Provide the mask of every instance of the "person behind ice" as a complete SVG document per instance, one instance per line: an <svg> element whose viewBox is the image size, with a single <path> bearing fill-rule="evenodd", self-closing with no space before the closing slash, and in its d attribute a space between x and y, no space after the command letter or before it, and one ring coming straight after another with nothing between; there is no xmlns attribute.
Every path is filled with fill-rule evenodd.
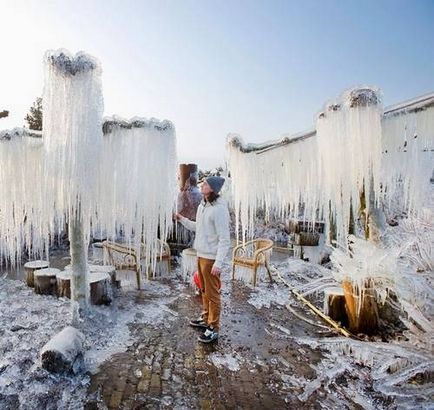
<svg viewBox="0 0 434 410"><path fill-rule="evenodd" d="M196 232L194 247L197 253L199 278L202 285L202 297L203 311L201 317L190 321L190 326L206 331L197 339L201 342L206 343L214 342L218 339L220 324L221 300L220 288L221 284L220 278L223 261L230 247L229 214L227 203L218 195L224 183L224 178L216 176L207 177L201 186L203 199L198 208L195 222L176 213L176 219L188 229Z"/></svg>

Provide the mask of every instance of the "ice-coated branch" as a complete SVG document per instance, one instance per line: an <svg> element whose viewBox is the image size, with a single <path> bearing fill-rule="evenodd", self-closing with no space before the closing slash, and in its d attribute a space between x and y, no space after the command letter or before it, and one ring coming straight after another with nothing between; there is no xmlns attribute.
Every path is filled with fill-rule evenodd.
<svg viewBox="0 0 434 410"><path fill-rule="evenodd" d="M29 137L38 138L42 138L42 132L38 131L31 130L24 128L17 128L19 127L8 130L1 130L0 133L0 141L8 141L14 138Z"/></svg>

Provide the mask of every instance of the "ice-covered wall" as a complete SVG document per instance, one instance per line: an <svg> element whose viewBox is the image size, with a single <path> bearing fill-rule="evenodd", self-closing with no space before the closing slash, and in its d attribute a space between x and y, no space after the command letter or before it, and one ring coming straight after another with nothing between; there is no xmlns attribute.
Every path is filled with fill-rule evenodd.
<svg viewBox="0 0 434 410"><path fill-rule="evenodd" d="M14 262L16 257L20 257L25 247L33 254L45 250L47 231L46 225L42 225L44 196L42 185L43 171L42 167L43 147L41 138L35 138L28 136L22 129L0 132L0 257L6 256L6 262Z"/></svg>
<svg viewBox="0 0 434 410"><path fill-rule="evenodd" d="M397 200L399 209L415 213L429 205L430 197L429 198L431 180L434 176L434 96L419 99L409 103L403 110L399 106L386 112L382 120L382 182L385 189L385 196L388 204Z"/></svg>
<svg viewBox="0 0 434 410"><path fill-rule="evenodd" d="M265 208L267 212L275 212L281 215L290 215L298 218L300 210L300 201L307 218L314 221L317 217L317 210L319 203L318 161L312 160L318 158L318 152L317 139L312 138L301 140L293 144L285 145L278 149L268 151L259 155L254 151L244 153L238 148L238 144L242 143L239 136L231 135L228 142L228 162L231 175L232 193L232 200L236 216L236 232L238 233L241 224L242 229L243 241L253 233L257 208Z"/></svg>
<svg viewBox="0 0 434 410"><path fill-rule="evenodd" d="M271 212L298 218L304 218L312 222L320 218L329 223L329 215L333 216L339 242L345 244L350 222L350 202L352 206L354 220L361 205L369 207L388 202L399 196L401 211L415 212L427 203L426 193L434 167L434 94L390 107L383 112L380 93L377 89L365 87L348 90L334 101L327 104L317 118L316 130L260 145L244 144L238 135L228 135L228 166L232 180L232 191L237 227L241 225L243 234L248 238L252 237L255 214L257 207L265 208L267 214ZM365 203L361 204L360 194L364 190Z"/></svg>

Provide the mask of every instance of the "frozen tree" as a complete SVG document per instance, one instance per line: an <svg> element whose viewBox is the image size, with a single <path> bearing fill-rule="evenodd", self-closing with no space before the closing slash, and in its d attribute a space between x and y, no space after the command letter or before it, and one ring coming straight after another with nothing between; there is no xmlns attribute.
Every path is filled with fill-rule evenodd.
<svg viewBox="0 0 434 410"><path fill-rule="evenodd" d="M72 267L71 293L74 306L83 311L87 308L89 288L88 281L87 250L91 233L97 230L104 230L109 238L115 239L122 232L123 237L139 254L143 251L147 266L155 263L158 247L157 232L164 238L170 227L176 187L176 156L174 127L170 122L137 118L127 121L116 118L107 119L103 124L103 104L101 80L101 67L96 59L83 53L72 56L64 50L46 52L45 59L45 79L43 100L44 122L42 138L34 138L25 131L17 130L0 132L0 257L12 263L19 262L22 252L27 249L31 255L47 254L50 238L61 232L66 223L69 227Z"/></svg>

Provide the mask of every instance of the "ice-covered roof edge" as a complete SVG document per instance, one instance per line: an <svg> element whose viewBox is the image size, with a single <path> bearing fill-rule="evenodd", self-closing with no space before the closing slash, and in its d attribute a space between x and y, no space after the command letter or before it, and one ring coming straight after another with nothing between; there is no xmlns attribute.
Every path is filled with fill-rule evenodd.
<svg viewBox="0 0 434 410"><path fill-rule="evenodd" d="M153 128L159 131L165 131L175 129L174 125L171 121L167 120L160 120L153 118L148 119L141 117L134 117L129 120L116 116L110 117L105 117L103 121L103 134L109 134L116 128L132 129L133 128Z"/></svg>
<svg viewBox="0 0 434 410"><path fill-rule="evenodd" d="M110 117L104 117L102 128L104 134L109 134L116 128L123 128L127 129L138 128L153 128L159 131L173 130L175 128L173 123L168 120L160 120L153 118L149 119L138 117L134 117L129 120L124 119L117 116ZM30 130L31 129L17 127L12 129L0 130L0 140L9 140L16 137L25 137L42 138L42 131Z"/></svg>
<svg viewBox="0 0 434 410"><path fill-rule="evenodd" d="M258 154L283 146L301 141L316 135L316 129L309 129L309 130L290 135L286 134L280 139L267 141L263 143L253 144L255 143L244 143L240 135L232 133L228 134L227 140L227 144L237 148L244 153L254 152ZM389 106L384 109L383 117L386 118L390 116L401 115L419 111L434 106L434 92L432 92L395 104Z"/></svg>

